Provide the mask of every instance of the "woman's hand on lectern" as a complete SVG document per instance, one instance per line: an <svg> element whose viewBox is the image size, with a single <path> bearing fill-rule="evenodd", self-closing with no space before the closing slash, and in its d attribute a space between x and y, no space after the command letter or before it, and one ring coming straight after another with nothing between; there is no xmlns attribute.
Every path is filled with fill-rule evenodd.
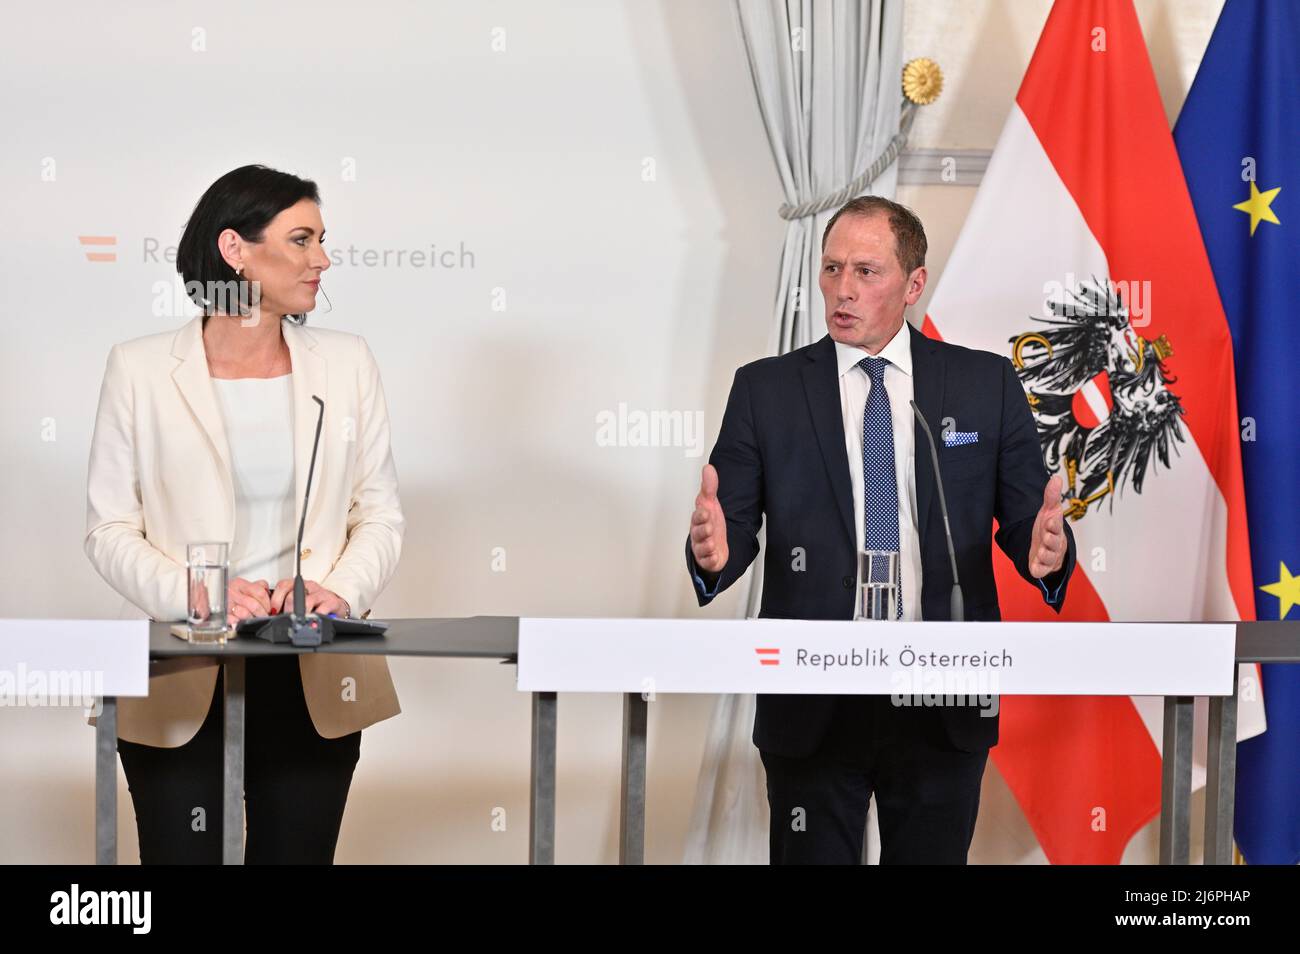
<svg viewBox="0 0 1300 954"><path fill-rule="evenodd" d="M229 582L227 590L227 624L234 625L243 619L270 615L271 611L270 587L266 580L251 581L241 578L235 578Z"/></svg>
<svg viewBox="0 0 1300 954"><path fill-rule="evenodd" d="M333 615L346 618L350 615L350 607L346 600L320 585L317 581L304 580L306 613L314 613L322 616ZM293 594L294 584L292 579L285 579L278 583L271 595L270 604L272 613L293 612Z"/></svg>

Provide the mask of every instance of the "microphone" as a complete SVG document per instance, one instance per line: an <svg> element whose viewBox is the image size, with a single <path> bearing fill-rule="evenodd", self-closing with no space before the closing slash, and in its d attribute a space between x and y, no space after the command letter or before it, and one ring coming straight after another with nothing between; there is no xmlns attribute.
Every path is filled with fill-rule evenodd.
<svg viewBox="0 0 1300 954"><path fill-rule="evenodd" d="M301 567L301 559L307 509L323 423L324 403L318 396L312 395L312 399L320 406L307 478L302 511L296 544L293 612L274 617L262 624L253 635L273 643L290 643L296 646L316 646L333 641L333 622L332 618L305 613L305 587Z"/></svg>
<svg viewBox="0 0 1300 954"><path fill-rule="evenodd" d="M955 621L964 621L964 603L963 594L959 582L954 542L951 534L949 517L943 485L940 472L936 444L930 429L914 400L909 403L926 436L930 451L935 479L938 489L947 545L951 563L953 582L950 605L950 618Z"/></svg>
<svg viewBox="0 0 1300 954"><path fill-rule="evenodd" d="M307 478L300 524L296 540L295 558L294 605L293 617L301 621L307 616L301 612L305 606L305 586L301 571L301 560L307 510L314 470L323 423L324 401L317 396L312 394L312 398L319 406L318 416Z"/></svg>

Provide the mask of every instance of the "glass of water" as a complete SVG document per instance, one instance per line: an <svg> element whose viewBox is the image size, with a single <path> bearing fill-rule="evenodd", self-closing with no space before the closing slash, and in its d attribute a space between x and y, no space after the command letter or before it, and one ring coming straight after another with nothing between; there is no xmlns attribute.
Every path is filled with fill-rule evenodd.
<svg viewBox="0 0 1300 954"><path fill-rule="evenodd" d="M224 644L227 634L227 604L228 544L216 542L188 544L187 550L188 626L191 641Z"/></svg>
<svg viewBox="0 0 1300 954"><path fill-rule="evenodd" d="M860 619L893 621L897 618L899 569L899 552L895 551L866 550L860 553L860 576L861 604Z"/></svg>

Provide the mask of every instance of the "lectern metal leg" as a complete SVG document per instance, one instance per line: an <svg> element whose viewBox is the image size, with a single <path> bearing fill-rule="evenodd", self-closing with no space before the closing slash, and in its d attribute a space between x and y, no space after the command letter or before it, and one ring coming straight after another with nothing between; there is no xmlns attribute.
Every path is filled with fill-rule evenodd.
<svg viewBox="0 0 1300 954"><path fill-rule="evenodd" d="M1162 796L1160 834L1160 864L1189 864L1190 850L1190 819L1189 815L1192 765L1193 697L1183 696L1165 696L1164 701L1162 764Z"/></svg>
<svg viewBox="0 0 1300 954"><path fill-rule="evenodd" d="M536 865L553 865L555 860L556 764L557 693L553 692L534 692L533 696L532 721L529 862Z"/></svg>
<svg viewBox="0 0 1300 954"><path fill-rule="evenodd" d="M104 697L102 701L102 710L96 718L95 818L96 865L117 865L117 697Z"/></svg>
<svg viewBox="0 0 1300 954"><path fill-rule="evenodd" d="M1238 689L1235 678L1232 695L1210 697L1209 706L1207 769L1204 844L1204 864L1228 865L1232 863L1233 829L1235 802L1235 777Z"/></svg>
<svg viewBox="0 0 1300 954"><path fill-rule="evenodd" d="M646 754L648 707L646 699L639 693L624 694L619 861L625 865L644 865L645 802L646 788Z"/></svg>
<svg viewBox="0 0 1300 954"><path fill-rule="evenodd" d="M243 864L244 832L243 800L245 761L245 659L241 656L233 656L223 660L224 690L224 746L222 822L222 860L225 865Z"/></svg>

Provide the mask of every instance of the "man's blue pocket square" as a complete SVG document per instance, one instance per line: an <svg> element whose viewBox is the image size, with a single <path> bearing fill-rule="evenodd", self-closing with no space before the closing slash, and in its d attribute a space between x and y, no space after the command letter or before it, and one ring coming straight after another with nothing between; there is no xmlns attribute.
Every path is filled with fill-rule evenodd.
<svg viewBox="0 0 1300 954"><path fill-rule="evenodd" d="M949 431L943 433L943 438L945 447L952 447L976 443L978 442L978 432Z"/></svg>

